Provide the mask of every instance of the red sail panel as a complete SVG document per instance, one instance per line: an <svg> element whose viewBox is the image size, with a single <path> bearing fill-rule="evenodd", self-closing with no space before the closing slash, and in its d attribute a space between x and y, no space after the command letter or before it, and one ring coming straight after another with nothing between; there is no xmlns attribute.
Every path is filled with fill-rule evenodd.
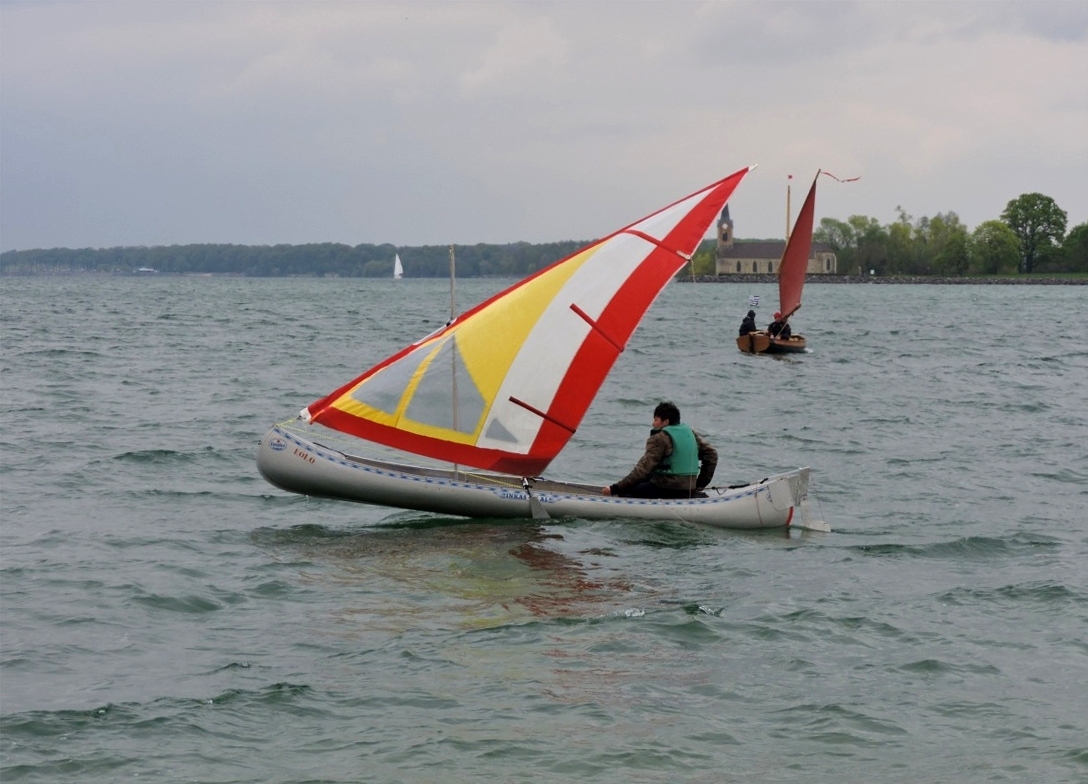
<svg viewBox="0 0 1088 784"><path fill-rule="evenodd" d="M817 173L791 233L779 267L779 289L781 318L787 318L800 308L805 277L811 252L816 184L819 174Z"/></svg>
<svg viewBox="0 0 1088 784"><path fill-rule="evenodd" d="M646 312L667 284L686 262L665 248L685 248L688 255L697 248L708 227L717 218L741 177L734 175L736 179L726 182L710 193L696 209L664 239L662 243L624 283L597 320L604 334L619 337L624 347ZM555 418L568 423L579 424L618 357L618 353L597 336L591 335L582 346L565 375L549 411ZM534 447L555 457L572 435L547 422L542 428Z"/></svg>

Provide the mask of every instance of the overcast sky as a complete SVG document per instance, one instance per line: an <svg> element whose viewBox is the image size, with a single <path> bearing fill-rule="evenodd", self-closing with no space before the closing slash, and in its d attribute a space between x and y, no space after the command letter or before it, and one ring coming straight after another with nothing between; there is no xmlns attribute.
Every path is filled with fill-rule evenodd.
<svg viewBox="0 0 1088 784"><path fill-rule="evenodd" d="M860 181L845 186L821 177L816 218L867 215L890 224L898 206L915 218L953 211L970 227L997 217L1010 199L1033 190L1051 196L1068 213L1070 227L1088 219L1088 2L855 3L643 2L636 3L0 2L0 249L224 242L251 244L331 242L411 245L597 238L747 164L759 164L730 201L737 237L777 237L785 233L785 178L795 174L794 207L818 168Z"/></svg>

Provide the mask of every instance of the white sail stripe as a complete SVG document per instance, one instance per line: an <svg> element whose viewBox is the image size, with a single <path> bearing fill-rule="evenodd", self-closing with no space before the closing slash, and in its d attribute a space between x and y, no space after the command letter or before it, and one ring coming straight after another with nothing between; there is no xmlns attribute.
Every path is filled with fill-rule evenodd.
<svg viewBox="0 0 1088 784"><path fill-rule="evenodd" d="M498 419L518 440L517 447L504 443L506 450L522 453L527 452L542 425L540 417L509 401L511 395L542 411L548 410L566 372L592 327L569 308L573 301L592 318L597 318L630 273L653 248L643 240L629 235L619 235L601 246L593 257L574 274L537 321L514 360L496 397L490 416ZM636 243L646 249L644 256L632 258L630 247ZM480 446L499 446L496 442L480 438Z"/></svg>
<svg viewBox="0 0 1088 784"><path fill-rule="evenodd" d="M592 319L597 320L628 278L655 248L645 240L624 232L613 237L597 249L593 257L580 267L562 288L534 326L508 370L477 442L479 446L526 454L543 424L541 417L508 400L512 396L542 411L549 410L561 381L592 327L570 309L572 303L576 304ZM686 215L703 194L699 194L630 227L659 239L664 238ZM486 438L492 419L498 419L504 428L517 438L518 444Z"/></svg>
<svg viewBox="0 0 1088 784"><path fill-rule="evenodd" d="M691 210L700 201L705 197L707 191L703 191L638 223L631 227L659 239L666 237Z"/></svg>

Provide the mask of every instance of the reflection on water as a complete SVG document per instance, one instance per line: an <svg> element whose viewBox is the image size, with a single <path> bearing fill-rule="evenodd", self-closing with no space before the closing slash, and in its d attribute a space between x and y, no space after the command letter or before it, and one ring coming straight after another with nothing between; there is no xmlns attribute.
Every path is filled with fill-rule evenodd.
<svg viewBox="0 0 1088 784"><path fill-rule="evenodd" d="M486 522L427 517L351 531L336 531L312 524L284 530L260 529L253 534L254 540L281 561L297 564L300 582L346 592L343 616L380 622L387 632L417 626L423 616L442 626L452 618L459 627L486 627L533 619L592 616L610 611L631 586L623 576L590 576L603 561L613 556L602 548L591 548L575 557L553 547L565 540L558 530L534 523ZM387 600L379 603L368 597L360 608L352 608L346 601L358 593L386 592Z"/></svg>

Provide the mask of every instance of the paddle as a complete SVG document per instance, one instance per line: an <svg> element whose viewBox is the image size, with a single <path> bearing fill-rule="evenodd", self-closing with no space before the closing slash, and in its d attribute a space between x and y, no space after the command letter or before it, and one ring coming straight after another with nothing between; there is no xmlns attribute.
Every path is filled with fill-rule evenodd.
<svg viewBox="0 0 1088 784"><path fill-rule="evenodd" d="M830 533L831 529L830 525L821 519L815 519L807 495L802 500L800 504L801 512L801 524L797 527L808 530Z"/></svg>
<svg viewBox="0 0 1088 784"><path fill-rule="evenodd" d="M523 487L527 495L529 503L532 519L550 519L550 516L543 506L539 499L533 495L530 484L527 478L522 478Z"/></svg>

